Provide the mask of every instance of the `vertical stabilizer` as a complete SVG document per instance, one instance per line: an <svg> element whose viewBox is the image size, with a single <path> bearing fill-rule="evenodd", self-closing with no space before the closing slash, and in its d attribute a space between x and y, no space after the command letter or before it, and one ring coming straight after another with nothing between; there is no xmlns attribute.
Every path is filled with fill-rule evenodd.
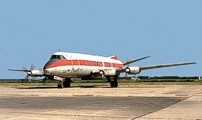
<svg viewBox="0 0 202 120"><path fill-rule="evenodd" d="M115 56L110 56L111 60L112 59L118 60L118 56L114 55Z"/></svg>

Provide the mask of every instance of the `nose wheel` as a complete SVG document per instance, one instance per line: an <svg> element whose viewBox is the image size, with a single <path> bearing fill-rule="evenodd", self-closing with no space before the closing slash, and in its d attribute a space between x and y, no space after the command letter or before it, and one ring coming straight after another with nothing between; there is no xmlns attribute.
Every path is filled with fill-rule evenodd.
<svg viewBox="0 0 202 120"><path fill-rule="evenodd" d="M59 84L58 82L57 88L63 88L62 82L60 82Z"/></svg>

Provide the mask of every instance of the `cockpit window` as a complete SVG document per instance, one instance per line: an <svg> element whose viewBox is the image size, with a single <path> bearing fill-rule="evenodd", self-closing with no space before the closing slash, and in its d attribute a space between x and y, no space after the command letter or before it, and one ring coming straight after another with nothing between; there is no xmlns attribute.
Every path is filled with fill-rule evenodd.
<svg viewBox="0 0 202 120"><path fill-rule="evenodd" d="M52 54L51 59L59 59L60 60L65 59L65 57L61 55L53 55Z"/></svg>

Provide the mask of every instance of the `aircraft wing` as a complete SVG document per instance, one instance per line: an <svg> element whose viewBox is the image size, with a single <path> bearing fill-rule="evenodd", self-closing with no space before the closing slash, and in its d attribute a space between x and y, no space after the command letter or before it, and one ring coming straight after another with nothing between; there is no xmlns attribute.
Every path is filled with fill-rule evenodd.
<svg viewBox="0 0 202 120"><path fill-rule="evenodd" d="M133 66L120 69L117 69L116 71L117 73L121 73L125 72L131 74L138 74L143 70L155 69L160 68L171 67L178 66L187 65L194 64L198 64L195 62L185 62L187 63L182 63L168 64L155 65L149 66L145 66L141 67L137 66Z"/></svg>
<svg viewBox="0 0 202 120"><path fill-rule="evenodd" d="M25 70L13 69L8 69L9 71L13 71L26 72L30 72L32 70Z"/></svg>
<svg viewBox="0 0 202 120"><path fill-rule="evenodd" d="M162 68L169 67L180 66L184 65L197 64L196 62L186 62L188 63L184 63L170 64L166 64L158 65L148 66L140 67L141 70L146 70L153 69Z"/></svg>

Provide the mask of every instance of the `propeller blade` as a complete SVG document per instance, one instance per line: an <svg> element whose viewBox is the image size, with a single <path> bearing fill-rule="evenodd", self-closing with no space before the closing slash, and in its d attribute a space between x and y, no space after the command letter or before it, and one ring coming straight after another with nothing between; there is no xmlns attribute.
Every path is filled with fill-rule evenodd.
<svg viewBox="0 0 202 120"><path fill-rule="evenodd" d="M29 75L27 74L24 79L27 80L29 79Z"/></svg>
<svg viewBox="0 0 202 120"><path fill-rule="evenodd" d="M27 70L26 67L22 66L22 70Z"/></svg>
<svg viewBox="0 0 202 120"><path fill-rule="evenodd" d="M36 65L32 64L31 63L30 70L34 70L35 66Z"/></svg>

